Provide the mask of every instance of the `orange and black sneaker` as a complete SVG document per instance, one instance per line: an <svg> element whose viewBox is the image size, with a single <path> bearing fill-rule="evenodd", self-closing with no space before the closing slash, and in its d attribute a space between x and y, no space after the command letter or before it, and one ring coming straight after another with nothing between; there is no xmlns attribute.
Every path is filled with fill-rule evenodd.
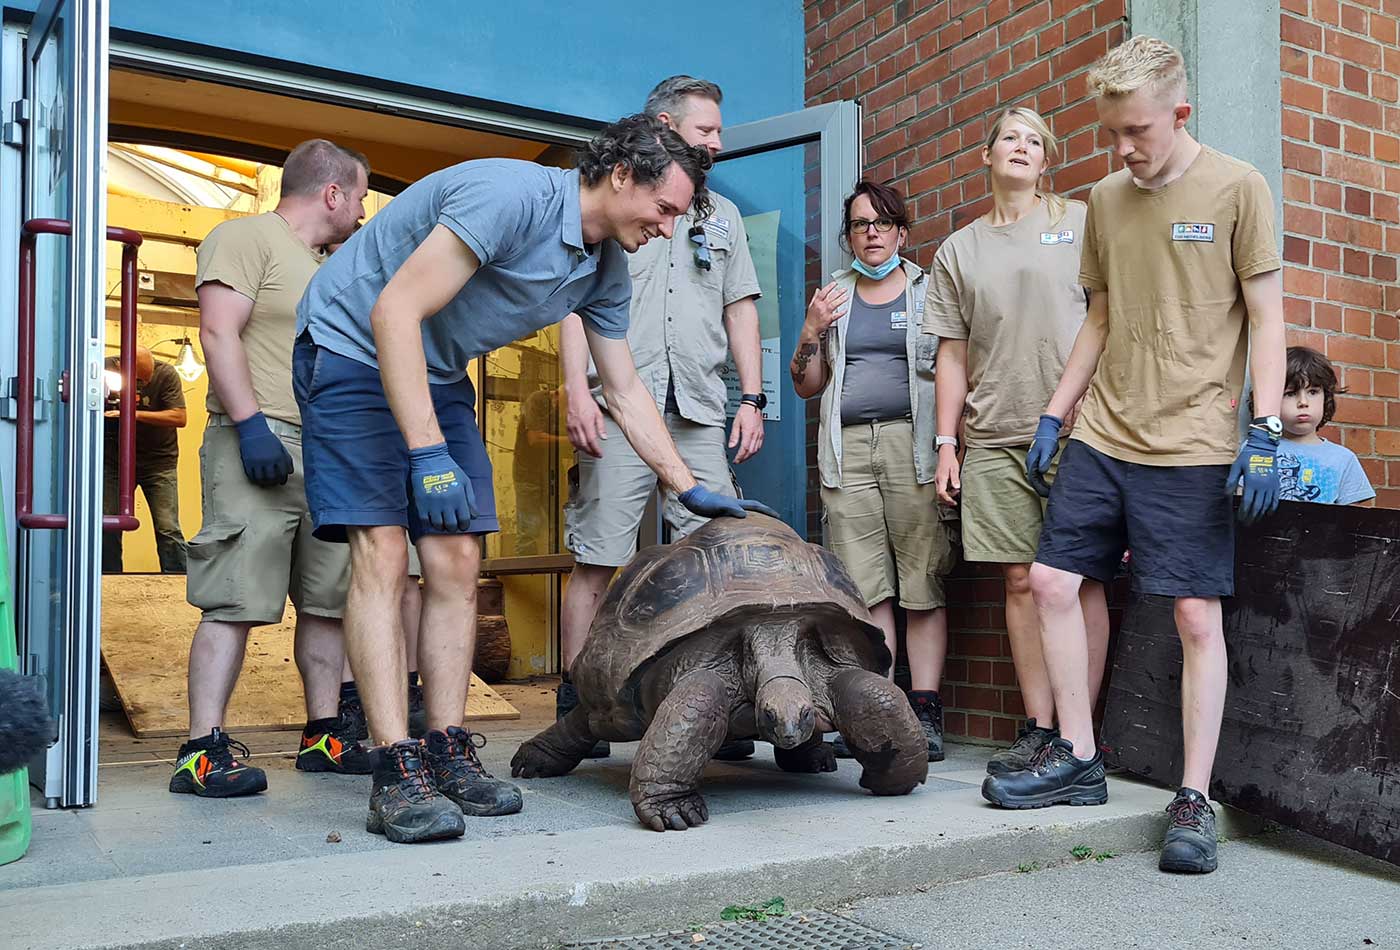
<svg viewBox="0 0 1400 950"><path fill-rule="evenodd" d="M169 790L174 793L185 793L214 798L244 796L267 790L266 773L261 769L245 764L234 757L233 750L246 757L250 755L247 747L216 728L210 735L187 741L180 748L174 773L170 779Z"/></svg>
<svg viewBox="0 0 1400 950"><path fill-rule="evenodd" d="M304 729L296 762L296 768L303 771L363 775L373 772L373 764L369 752L356 740L352 738L346 722L339 718L329 718L309 722Z"/></svg>

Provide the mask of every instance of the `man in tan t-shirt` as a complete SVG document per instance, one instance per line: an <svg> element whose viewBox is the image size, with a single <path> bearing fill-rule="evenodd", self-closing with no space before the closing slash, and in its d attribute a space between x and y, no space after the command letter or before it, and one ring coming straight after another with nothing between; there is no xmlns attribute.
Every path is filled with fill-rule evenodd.
<svg viewBox="0 0 1400 950"><path fill-rule="evenodd" d="M1172 597L1182 647L1183 779L1174 801L1159 865L1164 871L1207 873L1217 867L1215 821L1206 795L1217 745L1228 678L1220 598L1233 593L1234 550L1232 496L1242 483L1241 518L1252 521L1277 507L1280 485L1275 462L1284 371L1284 336L1280 271L1269 188L1252 166L1197 143L1185 128L1190 112L1181 53L1161 41L1139 35L1109 53L1087 75L1102 125L1127 167L1098 182L1090 196L1079 282L1092 291L1089 312L1027 456L1031 479L1042 477L1054 456L1061 422L1087 389L1088 395L1056 476L1030 581L1061 732L1029 768L985 779L982 796L1004 808L1106 802L1104 766L1093 735L1079 589L1085 577L1109 581L1125 546L1131 549L1134 586L1139 592ZM1241 448L1236 421L1249 352L1257 417Z"/></svg>
<svg viewBox="0 0 1400 950"><path fill-rule="evenodd" d="M288 594L297 608L295 655L304 686L308 717L297 761L299 770L368 774L369 755L347 734L337 715L344 651L341 623L348 579L347 548L313 538L304 487L299 408L293 393L291 363L297 304L323 258L323 247L346 240L364 214L363 200L368 192L368 163L364 156L318 138L297 145L284 164L279 204L273 212L228 221L216 227L199 247L196 280L200 309L200 336L209 373L208 421L201 453L204 525L189 547L188 600L203 611L189 657L190 739L181 747L169 790L213 798L250 794L266 789L266 773L234 758L230 745L248 753L222 730L227 704L237 680L251 627L281 622Z"/></svg>

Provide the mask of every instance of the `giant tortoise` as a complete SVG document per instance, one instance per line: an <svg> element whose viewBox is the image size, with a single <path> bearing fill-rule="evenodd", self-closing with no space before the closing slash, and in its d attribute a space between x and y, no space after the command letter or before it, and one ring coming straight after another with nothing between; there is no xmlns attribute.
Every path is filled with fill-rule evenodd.
<svg viewBox="0 0 1400 950"><path fill-rule="evenodd" d="M658 831L683 829L705 822L709 811L697 788L701 773L714 752L727 740L760 737L774 744L776 764L789 772L834 772L836 759L821 733L837 728L863 769L860 785L877 795L903 795L927 779L927 742L907 699L885 675L892 657L848 573L834 554L802 540L783 522L754 512L744 519L716 518L676 544L645 548L623 569L607 593L571 674L580 696L580 706L520 747L512 761L512 775L527 778L561 776L575 768L597 740L640 741L631 774L630 797L641 824Z"/></svg>

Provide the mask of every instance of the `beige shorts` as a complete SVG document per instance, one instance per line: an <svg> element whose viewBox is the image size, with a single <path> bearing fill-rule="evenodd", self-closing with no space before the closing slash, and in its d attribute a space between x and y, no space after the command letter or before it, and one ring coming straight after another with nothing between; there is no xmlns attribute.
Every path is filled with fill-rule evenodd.
<svg viewBox="0 0 1400 950"><path fill-rule="evenodd" d="M1046 504L1031 485L1026 474L1026 458L1030 446L990 448L969 447L961 471L962 552L967 560L978 562L1029 564L1035 560ZM1059 452L1046 477L1047 484L1053 482L1059 456Z"/></svg>
<svg viewBox="0 0 1400 950"><path fill-rule="evenodd" d="M831 550L843 560L869 607L896 596L904 609L925 610L946 606L943 578L956 566L956 532L950 511L939 504L934 484L918 484L914 468L912 423L908 419L846 426L842 429L842 488L820 490Z"/></svg>
<svg viewBox="0 0 1400 950"><path fill-rule="evenodd" d="M579 564L619 567L627 563L637 551L637 535L648 499L658 486L656 474L636 454L615 422L604 415L607 438L602 444L603 456L596 459L583 452L577 453L577 465L569 472L569 500L565 507L565 543ZM736 495L726 453L724 427L695 424L674 413L666 413L665 422L681 456L699 482L709 489L732 497ZM684 536L708 521L687 510L668 490L663 513L674 540Z"/></svg>
<svg viewBox="0 0 1400 950"><path fill-rule="evenodd" d="M237 433L224 415L211 414L200 451L203 527L189 544L187 595L189 603L202 610L204 619L259 624L280 623L288 595L300 612L337 619L343 615L349 575L349 546L314 539L305 493L300 427L269 418L269 428L280 438L293 458L294 472L284 486L260 487L248 481L243 469Z"/></svg>

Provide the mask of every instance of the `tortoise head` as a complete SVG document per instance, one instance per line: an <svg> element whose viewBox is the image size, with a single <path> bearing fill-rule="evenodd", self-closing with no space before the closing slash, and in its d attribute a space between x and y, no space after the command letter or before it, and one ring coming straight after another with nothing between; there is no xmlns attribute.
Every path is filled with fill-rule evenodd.
<svg viewBox="0 0 1400 950"><path fill-rule="evenodd" d="M816 712L811 692L804 681L788 676L777 676L761 684L755 697L755 719L760 736L778 748L792 749L810 740L816 725Z"/></svg>

